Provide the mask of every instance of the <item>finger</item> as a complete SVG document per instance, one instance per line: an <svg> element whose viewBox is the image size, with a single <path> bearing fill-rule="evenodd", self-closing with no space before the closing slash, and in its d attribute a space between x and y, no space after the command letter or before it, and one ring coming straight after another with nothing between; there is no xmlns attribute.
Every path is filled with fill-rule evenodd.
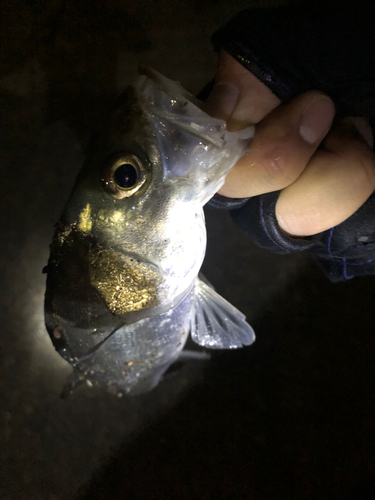
<svg viewBox="0 0 375 500"><path fill-rule="evenodd" d="M282 191L276 206L276 216L281 229L290 235L299 236L307 236L319 233L339 224L348 218L364 203L374 190L375 186L375 160L373 152L366 141L359 135L352 122L346 121L329 133L325 142L325 150L321 150L316 153L303 173L294 183Z"/></svg>
<svg viewBox="0 0 375 500"><path fill-rule="evenodd" d="M302 172L331 126L335 111L333 103L328 96L317 92L307 92L285 105L281 105L271 113L257 126L254 137L247 151L228 174L224 185L219 192L224 196L236 198L248 197L282 189L294 182Z"/></svg>
<svg viewBox="0 0 375 500"><path fill-rule="evenodd" d="M205 111L213 116L227 121L228 130L234 131L239 130L247 126L258 123L268 114L282 102L271 92L269 88L265 85L231 56L226 52L222 50L219 55L214 87L204 106Z"/></svg>

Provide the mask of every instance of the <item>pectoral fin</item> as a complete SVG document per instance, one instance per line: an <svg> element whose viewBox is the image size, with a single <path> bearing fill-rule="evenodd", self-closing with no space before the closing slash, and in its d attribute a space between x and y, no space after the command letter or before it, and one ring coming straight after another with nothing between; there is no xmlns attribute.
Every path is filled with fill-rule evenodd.
<svg viewBox="0 0 375 500"><path fill-rule="evenodd" d="M254 331L246 321L245 316L216 292L202 281L197 278L194 291L194 307L191 324L191 334L193 341L208 348L223 349L239 348L243 346L252 344L255 339Z"/></svg>

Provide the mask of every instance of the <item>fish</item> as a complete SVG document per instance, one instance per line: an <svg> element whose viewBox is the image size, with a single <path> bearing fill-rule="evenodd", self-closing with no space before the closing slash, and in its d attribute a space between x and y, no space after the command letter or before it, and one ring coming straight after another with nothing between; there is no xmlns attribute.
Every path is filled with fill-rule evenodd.
<svg viewBox="0 0 375 500"><path fill-rule="evenodd" d="M254 132L253 126L239 132L229 132L224 121L205 114L202 103L183 88L180 83L170 80L151 68L142 68L137 80L119 96L114 107L91 142L85 160L60 219L56 225L46 269L45 324L53 344L60 355L73 366L73 372L64 391L68 393L83 382L90 386L99 385L116 394L136 395L153 389L162 379L165 372L180 356L189 335L195 343L208 349L233 349L249 345L255 340L254 332L244 315L201 279L199 274L206 251L206 232L203 207L221 187L228 172L241 156Z"/></svg>

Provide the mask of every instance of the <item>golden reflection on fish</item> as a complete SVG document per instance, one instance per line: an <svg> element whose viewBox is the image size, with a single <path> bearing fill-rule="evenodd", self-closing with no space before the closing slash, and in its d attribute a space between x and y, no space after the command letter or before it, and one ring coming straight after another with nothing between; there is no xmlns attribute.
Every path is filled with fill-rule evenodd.
<svg viewBox="0 0 375 500"><path fill-rule="evenodd" d="M92 227L91 212L91 208L90 204L87 204L86 206L79 215L79 220L78 224L79 230L85 233L87 233L91 231Z"/></svg>

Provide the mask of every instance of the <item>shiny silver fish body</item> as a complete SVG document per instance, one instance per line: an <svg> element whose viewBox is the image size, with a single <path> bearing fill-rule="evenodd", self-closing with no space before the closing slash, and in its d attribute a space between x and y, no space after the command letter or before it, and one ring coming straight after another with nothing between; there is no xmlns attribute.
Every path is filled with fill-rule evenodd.
<svg viewBox="0 0 375 500"><path fill-rule="evenodd" d="M84 380L90 385L98 383L115 392L137 394L156 386L166 369L178 358L190 331L197 344L215 348L232 348L250 344L254 339L253 332L240 313L197 277L205 255L206 241L203 206L223 183L226 174L243 152L247 137L226 132L224 123L205 114L190 95L177 84L149 69L134 87L129 87L120 98L100 133L92 142L91 149L55 231L48 267L45 313L47 329L57 350L75 368L70 388Z"/></svg>

